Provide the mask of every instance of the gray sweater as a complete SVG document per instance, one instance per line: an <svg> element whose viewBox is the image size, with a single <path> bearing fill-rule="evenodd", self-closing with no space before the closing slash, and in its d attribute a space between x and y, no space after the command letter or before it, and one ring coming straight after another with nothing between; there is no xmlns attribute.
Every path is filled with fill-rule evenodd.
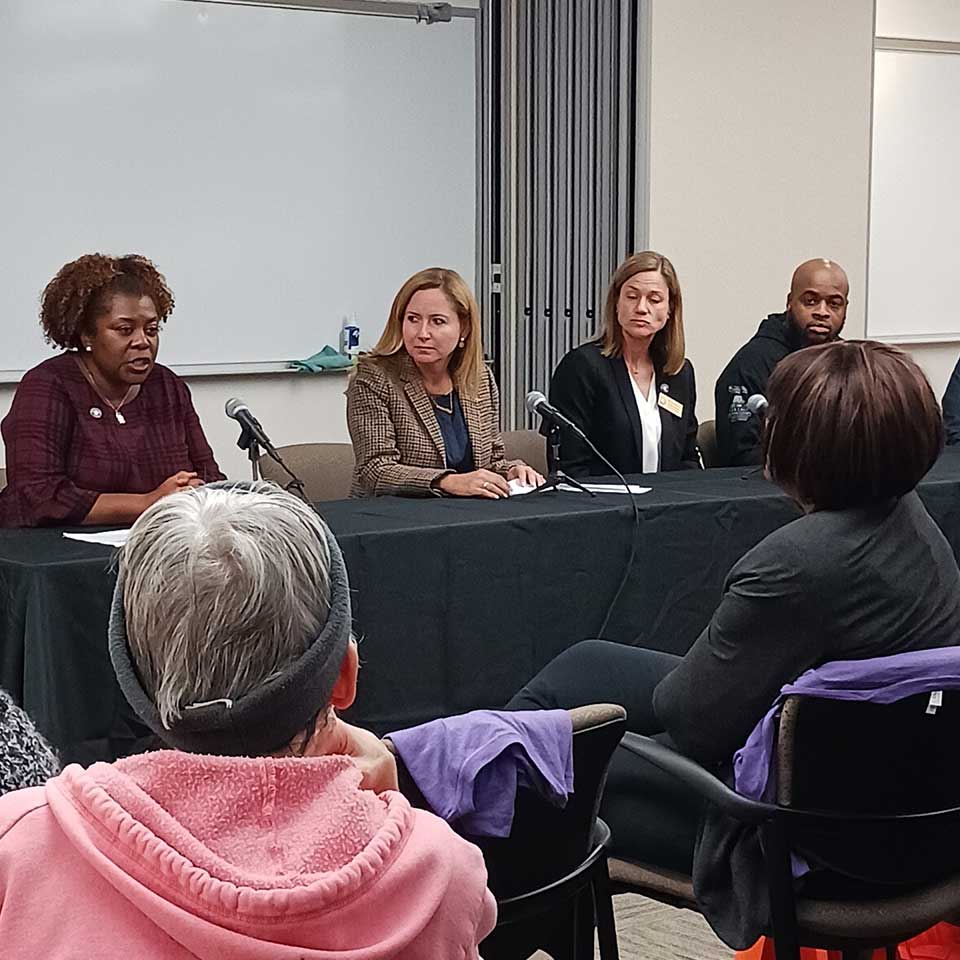
<svg viewBox="0 0 960 960"><path fill-rule="evenodd" d="M724 764L729 775L729 762L785 684L810 667L836 659L859 659L960 644L960 571L949 545L914 492L885 509L811 513L776 531L751 550L732 569L712 621L674 671L656 686L653 707L679 749L709 765ZM757 831L706 808L694 855L693 885L700 907L716 933L731 947L745 950L769 925L769 899Z"/></svg>
<svg viewBox="0 0 960 960"><path fill-rule="evenodd" d="M0 689L0 795L14 790L41 785L59 772L59 763L54 752L39 733L25 712L17 706L6 692Z"/></svg>
<svg viewBox="0 0 960 960"><path fill-rule="evenodd" d="M885 509L814 512L775 531L741 558L727 577L721 601L710 622L678 667L655 688L653 709L680 750L706 763L729 761L778 694L781 687L811 667L830 660L868 658L921 649L960 644L960 571L949 545L914 491Z"/></svg>

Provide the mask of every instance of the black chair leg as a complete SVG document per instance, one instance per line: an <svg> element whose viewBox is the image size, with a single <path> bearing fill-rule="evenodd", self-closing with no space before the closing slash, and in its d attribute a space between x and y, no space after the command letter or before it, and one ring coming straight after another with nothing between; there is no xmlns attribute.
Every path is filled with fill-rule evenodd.
<svg viewBox="0 0 960 960"><path fill-rule="evenodd" d="M585 887L578 896L574 904L574 917L575 915L573 954L575 960L594 960L594 909L590 887Z"/></svg>
<svg viewBox="0 0 960 960"><path fill-rule="evenodd" d="M553 960L580 960L577 952L579 917L579 911L575 900L568 904L568 911L565 917L546 917L538 918L538 923L549 926L539 945L540 949L548 953ZM481 949L481 957L487 958L485 954Z"/></svg>
<svg viewBox="0 0 960 960"><path fill-rule="evenodd" d="M779 824L769 821L760 825L759 831L761 847L766 865L770 900L770 913L776 960L800 960L800 947L797 930L793 884L790 865L790 851Z"/></svg>
<svg viewBox="0 0 960 960"><path fill-rule="evenodd" d="M618 944L612 898L612 893L606 857L604 856L597 865L592 886L600 960L619 960Z"/></svg>

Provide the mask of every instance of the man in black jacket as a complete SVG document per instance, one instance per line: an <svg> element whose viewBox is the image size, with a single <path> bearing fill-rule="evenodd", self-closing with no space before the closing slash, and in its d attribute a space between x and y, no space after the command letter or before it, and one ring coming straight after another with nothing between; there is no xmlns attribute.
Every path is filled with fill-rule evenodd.
<svg viewBox="0 0 960 960"><path fill-rule="evenodd" d="M804 262L794 271L784 313L769 315L760 325L757 332L734 356L719 377L715 389L717 449L719 466L760 464L760 438L762 419L747 409L747 399L754 394L764 394L769 376L780 360L799 349L837 339L845 321L849 288L846 272L837 264L824 258Z"/></svg>
<svg viewBox="0 0 960 960"><path fill-rule="evenodd" d="M960 445L960 360L958 360L950 378L942 400L942 409L944 424L946 445Z"/></svg>

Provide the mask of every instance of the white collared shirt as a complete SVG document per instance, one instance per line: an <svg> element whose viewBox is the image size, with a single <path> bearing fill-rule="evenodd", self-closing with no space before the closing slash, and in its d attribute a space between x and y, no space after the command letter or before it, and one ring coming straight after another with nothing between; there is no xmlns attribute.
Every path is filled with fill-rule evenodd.
<svg viewBox="0 0 960 960"><path fill-rule="evenodd" d="M657 392L656 377L652 375L647 396L644 396L635 379L628 371L639 413L642 431L642 473L654 473L659 470L660 456L660 446L662 427L657 400Z"/></svg>

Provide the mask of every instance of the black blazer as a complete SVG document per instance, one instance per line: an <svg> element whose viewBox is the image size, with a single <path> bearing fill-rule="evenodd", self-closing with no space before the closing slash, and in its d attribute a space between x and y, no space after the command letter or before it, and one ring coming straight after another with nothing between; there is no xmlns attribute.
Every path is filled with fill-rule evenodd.
<svg viewBox="0 0 960 960"><path fill-rule="evenodd" d="M563 358L553 374L550 389L550 402L581 427L601 452L624 474L642 473L642 428L629 373L622 357L603 357L599 343L587 343L571 351ZM662 407L658 408L662 426L660 449L660 471L683 469L699 469L701 465L697 443L696 394L694 370L689 360L685 360L679 372L672 376L657 376L657 389L683 405L682 415L678 417ZM572 476L609 476L610 471L573 432L565 429L562 433L561 460L563 469Z"/></svg>

